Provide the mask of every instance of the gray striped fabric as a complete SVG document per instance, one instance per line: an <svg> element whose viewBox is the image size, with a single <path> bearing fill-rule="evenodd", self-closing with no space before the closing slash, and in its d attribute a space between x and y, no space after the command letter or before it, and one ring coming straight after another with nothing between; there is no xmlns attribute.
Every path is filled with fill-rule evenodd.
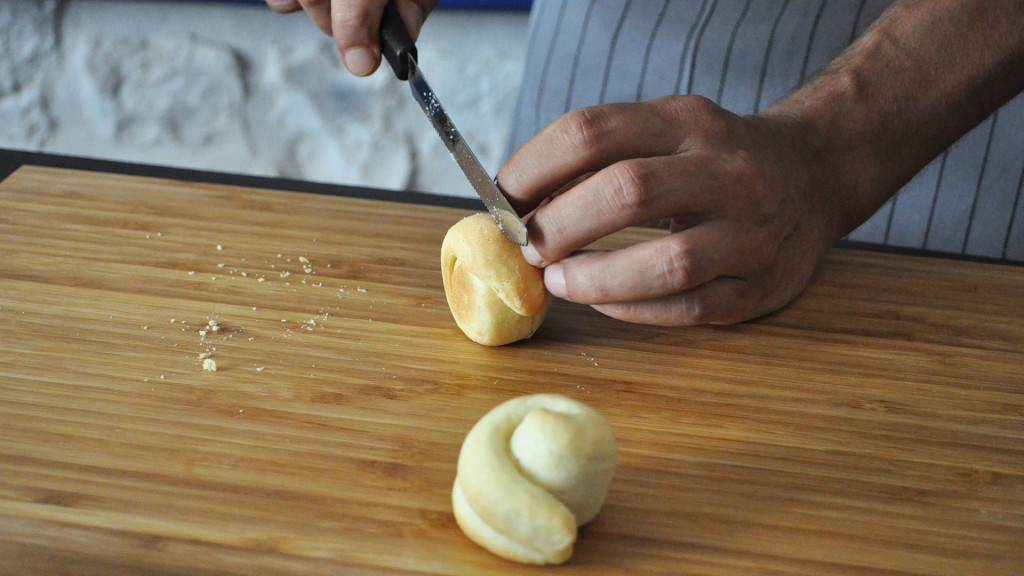
<svg viewBox="0 0 1024 576"><path fill-rule="evenodd" d="M739 114L757 112L784 97L826 66L892 2L881 0L535 0L531 15L525 72L509 140L509 153L567 110L593 104L643 100L670 94L700 94ZM1024 97L1021 93L926 167L903 190L847 238L856 241L1024 263Z"/></svg>

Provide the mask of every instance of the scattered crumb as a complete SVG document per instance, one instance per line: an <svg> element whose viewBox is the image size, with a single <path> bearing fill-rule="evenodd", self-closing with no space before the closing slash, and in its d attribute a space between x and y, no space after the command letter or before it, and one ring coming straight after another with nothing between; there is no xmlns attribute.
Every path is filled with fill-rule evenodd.
<svg viewBox="0 0 1024 576"><path fill-rule="evenodd" d="M261 372L265 370L265 367L259 366L261 367L257 367L256 370L257 372Z"/></svg>
<svg viewBox="0 0 1024 576"><path fill-rule="evenodd" d="M209 371L213 372L217 371L217 366L215 361L211 358L207 357L203 362L203 368L205 371Z"/></svg>
<svg viewBox="0 0 1024 576"><path fill-rule="evenodd" d="M188 275L191 276L195 275L195 271L190 271L189 270Z"/></svg>
<svg viewBox="0 0 1024 576"><path fill-rule="evenodd" d="M218 251L222 251L223 250L223 246L219 244L216 247L216 248Z"/></svg>

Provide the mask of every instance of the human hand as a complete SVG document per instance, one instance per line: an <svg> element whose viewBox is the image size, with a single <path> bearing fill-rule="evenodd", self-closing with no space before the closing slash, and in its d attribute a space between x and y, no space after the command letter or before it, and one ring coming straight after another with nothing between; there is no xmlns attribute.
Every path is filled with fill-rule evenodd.
<svg viewBox="0 0 1024 576"><path fill-rule="evenodd" d="M357 77L371 75L380 65L381 53L378 36L381 17L388 0L265 0L270 8L279 13L284 14L304 10L320 29L333 38L348 70ZM413 40L415 41L428 15L438 4L440 0L395 0L396 7L407 27Z"/></svg>
<svg viewBox="0 0 1024 576"><path fill-rule="evenodd" d="M809 129L783 115L737 116L698 96L672 96L644 103L607 105L571 111L522 146L501 169L498 179L521 214L535 209L528 219L530 244L522 250L532 264L545 267L545 284L555 296L590 305L606 315L628 321L661 325L685 325L740 322L775 311L794 299L806 286L822 254L843 234L838 189ZM622 250L580 252L594 241L629 226L653 223L669 228L666 235Z"/></svg>

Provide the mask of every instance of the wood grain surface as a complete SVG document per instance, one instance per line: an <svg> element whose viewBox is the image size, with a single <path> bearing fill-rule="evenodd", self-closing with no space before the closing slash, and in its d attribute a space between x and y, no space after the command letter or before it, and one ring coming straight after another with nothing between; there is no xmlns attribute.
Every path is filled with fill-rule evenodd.
<svg viewBox="0 0 1024 576"><path fill-rule="evenodd" d="M459 333L446 307L437 260L445 229L468 212L453 209L26 166L0 184L0 574L267 575L371 574L1016 575L1024 574L1024 268L844 250L831 251L804 296L777 314L738 326L669 329L623 324L578 305L557 301L543 328L529 341L497 349L478 346ZM462 536L451 515L450 490L461 441L478 418L503 400L536 392L556 392L584 401L610 420L620 444L620 461L605 508L580 535L575 556L562 568L525 567L496 558ZM608 246L636 242L655 232L631 230L609 241ZM216 372L203 370L205 353L217 363Z"/></svg>

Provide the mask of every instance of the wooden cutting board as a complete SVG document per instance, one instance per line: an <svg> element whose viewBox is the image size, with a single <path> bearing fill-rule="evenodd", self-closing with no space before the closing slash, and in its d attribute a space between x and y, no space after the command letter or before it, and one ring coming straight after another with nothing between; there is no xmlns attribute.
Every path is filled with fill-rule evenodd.
<svg viewBox="0 0 1024 576"><path fill-rule="evenodd" d="M540 332L528 342L500 348L482 348L463 337L447 312L438 266L439 245L447 228L468 212L454 209L25 166L0 185L0 574L269 575L385 574L1018 575L1024 573L1024 268L843 250L831 251L805 294L784 311L741 326L671 329L629 325L602 316L586 307L558 301ZM606 416L620 441L620 461L604 511L580 535L574 558L561 568L524 567L494 557L462 536L450 513L450 490L462 438L477 419L503 400L540 391L559 393L584 401ZM606 245L635 242L653 233L633 230ZM204 353L216 362L216 372L203 370Z"/></svg>

